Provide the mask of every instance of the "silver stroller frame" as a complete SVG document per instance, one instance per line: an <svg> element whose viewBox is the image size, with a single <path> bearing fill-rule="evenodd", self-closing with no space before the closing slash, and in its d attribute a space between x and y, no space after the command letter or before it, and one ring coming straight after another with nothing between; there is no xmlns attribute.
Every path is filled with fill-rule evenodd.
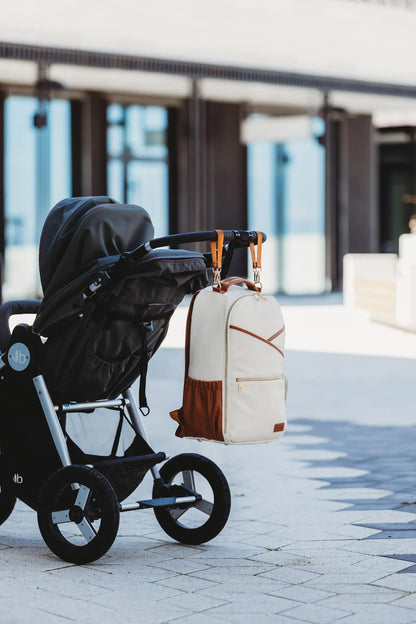
<svg viewBox="0 0 416 624"><path fill-rule="evenodd" d="M86 409L111 408L125 408L129 415L135 433L139 435L149 444L149 441L145 427L133 393L130 388L124 392L122 398L111 400L101 400L96 402L72 403L61 406L54 406L44 379L42 375L38 375L33 380L34 385L53 439L63 467L72 465L65 437L57 415L60 409L63 413L74 412L81 412ZM172 497L164 499L153 499L124 504L119 503L119 511L122 512L148 508L154 506L165 506L182 505L192 503L204 513L209 514L213 504L205 501L196 495L192 496ZM161 480L161 474L155 465L150 468L154 481Z"/></svg>

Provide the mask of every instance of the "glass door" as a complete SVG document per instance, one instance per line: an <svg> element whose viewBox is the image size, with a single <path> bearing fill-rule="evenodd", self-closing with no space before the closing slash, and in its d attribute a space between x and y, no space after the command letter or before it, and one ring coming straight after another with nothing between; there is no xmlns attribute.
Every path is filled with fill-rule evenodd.
<svg viewBox="0 0 416 624"><path fill-rule="evenodd" d="M5 103L5 258L3 292L3 300L31 298L40 296L40 284L38 270L38 243L44 220L50 209L57 202L71 194L71 141L70 102L63 100L53 100L48 103L47 124L41 127L35 127L34 120L39 108L38 100L32 97L18 96L9 96Z"/></svg>
<svg viewBox="0 0 416 624"><path fill-rule="evenodd" d="M168 176L168 157L167 134L168 114L165 108L153 106L123 105L115 103L110 105L107 110L107 121L108 125L107 136L108 170L107 168L108 193L112 198L123 203L131 203L140 205L148 211L155 228L155 236L163 236L169 233Z"/></svg>
<svg viewBox="0 0 416 624"><path fill-rule="evenodd" d="M324 150L316 138L323 133L323 121L318 118L311 118L310 136L294 138L279 142L265 139L250 141L247 146L248 160L248 224L250 229L261 229L268 234L268 240L263 250L264 257L263 286L269 292L283 292L289 294L315 294L325 291L325 228L324 224L325 206L325 173Z"/></svg>

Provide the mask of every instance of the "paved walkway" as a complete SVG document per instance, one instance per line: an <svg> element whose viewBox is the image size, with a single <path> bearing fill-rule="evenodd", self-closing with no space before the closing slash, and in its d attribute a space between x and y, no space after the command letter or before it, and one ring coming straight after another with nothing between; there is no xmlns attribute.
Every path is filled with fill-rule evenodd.
<svg viewBox="0 0 416 624"><path fill-rule="evenodd" d="M185 309L180 307L165 345L151 362L149 395L154 411L147 421L155 451L164 450L170 454L189 451L204 453L219 464L227 476L232 490L232 512L227 526L215 540L205 546L187 547L172 542L159 528L150 510L122 515L119 536L107 555L92 565L77 567L61 562L48 551L38 532L35 513L21 505L0 529L0 624L24 623L99 622L209 624L216 622L297 624L306 623L402 624L416 622L416 403L414 395L416 375L416 335L369 323L364 314L346 310L333 299L323 298L308 306L308 302L283 300L288 334L287 370L290 382L288 408L290 426L284 438L278 444L232 447L175 439L175 423L168 418L167 411L180 405L183 362L182 334ZM150 495L148 480L141 486L144 496Z"/></svg>

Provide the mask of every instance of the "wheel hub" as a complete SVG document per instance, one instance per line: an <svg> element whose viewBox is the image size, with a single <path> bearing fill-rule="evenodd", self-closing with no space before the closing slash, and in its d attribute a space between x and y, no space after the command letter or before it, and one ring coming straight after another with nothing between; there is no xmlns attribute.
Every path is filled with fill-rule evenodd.
<svg viewBox="0 0 416 624"><path fill-rule="evenodd" d="M71 521L76 523L78 524L84 519L85 515L84 511L81 507L77 506L73 506L70 510L69 513L69 517Z"/></svg>

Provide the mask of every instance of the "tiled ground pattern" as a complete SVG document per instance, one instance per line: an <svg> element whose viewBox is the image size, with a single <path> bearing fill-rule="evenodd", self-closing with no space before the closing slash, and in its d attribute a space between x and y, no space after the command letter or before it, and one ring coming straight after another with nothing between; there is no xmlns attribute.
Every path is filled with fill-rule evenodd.
<svg viewBox="0 0 416 624"><path fill-rule="evenodd" d="M148 421L155 449L174 453L189 451L207 454L223 468L232 488L232 512L228 524L219 537L207 545L192 547L173 543L158 526L151 511L123 514L118 538L109 553L96 563L78 568L57 559L48 551L38 532L35 513L21 505L0 529L0 624L80 622L93 624L117 621L155 624L165 622L209 624L216 622L296 624L302 622L322 624L337 622L359 624L416 623L416 489L414 465L416 450L416 423L399 427L372 421L367 415L375 407L353 379L354 395L363 409L361 416L345 387L345 378L339 375L339 359L328 355L324 358L289 353L288 363L292 380L291 425L285 438L278 444L231 448L174 439L174 422L156 413ZM182 365L182 354L173 349L162 350L153 370L148 394L163 413L181 402L176 373ZM400 361L392 361L379 371L379 385L383 393L387 380L399 387L407 370ZM367 360L353 361L357 379L365 378ZM323 386L330 388L328 396L316 392L317 365ZM145 479L143 496L149 496L149 483ZM334 408L334 396L339 398L342 408ZM352 364L342 360L345 371ZM379 410L387 409L382 400Z"/></svg>

